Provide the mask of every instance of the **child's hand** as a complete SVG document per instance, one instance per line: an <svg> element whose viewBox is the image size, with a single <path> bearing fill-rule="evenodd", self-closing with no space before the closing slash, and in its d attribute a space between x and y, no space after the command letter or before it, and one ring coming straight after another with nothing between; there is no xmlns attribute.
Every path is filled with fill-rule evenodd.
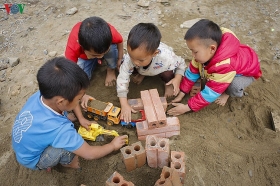
<svg viewBox="0 0 280 186"><path fill-rule="evenodd" d="M167 85L171 85L172 83L173 87L173 95L176 96L177 96L180 91L180 90L179 88L182 77L182 76L178 74L177 73L173 79L172 79L167 83L165 84Z"/></svg>
<svg viewBox="0 0 280 186"><path fill-rule="evenodd" d="M172 103L173 107L174 105L175 107L167 111L168 116L169 115L176 116L186 113L185 112L191 111L191 110L188 105L185 105L181 103Z"/></svg>
<svg viewBox="0 0 280 186"><path fill-rule="evenodd" d="M79 119L80 125L87 129L88 130L89 130L89 126L92 125L90 124L94 122L88 120L83 117L84 118Z"/></svg>
<svg viewBox="0 0 280 186"><path fill-rule="evenodd" d="M172 103L182 102L180 101L184 98L185 94L186 93L180 92L177 97L173 100L172 99Z"/></svg>
<svg viewBox="0 0 280 186"><path fill-rule="evenodd" d="M122 106L121 111L120 119L124 120L124 122L131 122L131 112L136 113L136 112L135 110L131 108L131 106L127 104L127 105Z"/></svg>
<svg viewBox="0 0 280 186"><path fill-rule="evenodd" d="M86 94L82 97L81 102L81 107L85 110L87 108L87 104L89 100L94 100L96 99Z"/></svg>
<svg viewBox="0 0 280 186"><path fill-rule="evenodd" d="M114 147L114 150L118 150L119 149L124 145L125 145L126 141L128 137L127 135L122 135L124 136L118 136L114 138L112 142L111 142Z"/></svg>

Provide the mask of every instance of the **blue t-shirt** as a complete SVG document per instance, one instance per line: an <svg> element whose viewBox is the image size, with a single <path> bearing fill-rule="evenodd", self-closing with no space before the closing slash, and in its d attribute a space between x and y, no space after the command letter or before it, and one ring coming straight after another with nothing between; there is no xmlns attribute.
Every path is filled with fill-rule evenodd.
<svg viewBox="0 0 280 186"><path fill-rule="evenodd" d="M12 131L12 145L16 155L17 161L24 166L31 169L35 169L41 155L45 149L49 146L56 148L62 148L68 151L72 152L80 148L84 142L83 138L79 135L74 127L73 123L64 115L62 115L53 110L42 102L40 92L38 91L29 98L24 106L17 116L15 120L14 125Z"/></svg>

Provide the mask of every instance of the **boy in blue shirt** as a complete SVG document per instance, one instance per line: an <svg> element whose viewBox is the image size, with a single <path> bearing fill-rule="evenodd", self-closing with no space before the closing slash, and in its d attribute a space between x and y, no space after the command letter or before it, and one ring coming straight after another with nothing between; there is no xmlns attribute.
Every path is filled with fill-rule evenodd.
<svg viewBox="0 0 280 186"><path fill-rule="evenodd" d="M22 165L31 169L49 169L59 163L66 167L76 168L80 168L78 156L87 159L96 159L104 156L122 147L125 143L127 136L119 136L115 138L108 144L101 146L90 146L77 132L73 124L67 117L67 111L73 110L79 103L89 85L89 80L86 74L78 65L63 57L52 59L45 63L38 71L37 78L39 90L29 98L17 116L12 131L12 146L16 156L17 161Z"/></svg>

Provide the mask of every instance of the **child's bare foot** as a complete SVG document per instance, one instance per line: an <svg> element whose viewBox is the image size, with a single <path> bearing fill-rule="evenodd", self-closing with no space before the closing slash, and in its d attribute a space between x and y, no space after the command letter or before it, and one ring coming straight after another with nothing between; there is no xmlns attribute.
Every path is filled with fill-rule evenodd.
<svg viewBox="0 0 280 186"><path fill-rule="evenodd" d="M134 76L133 75L132 80L133 82L139 85L143 80L145 76L141 75L142 74L138 74Z"/></svg>
<svg viewBox="0 0 280 186"><path fill-rule="evenodd" d="M79 158L76 154L75 156L71 162L70 164L62 164L62 166L76 169L80 169L81 167L80 168Z"/></svg>
<svg viewBox="0 0 280 186"><path fill-rule="evenodd" d="M229 97L229 95L225 93L224 93L214 102L217 104L223 106L225 105Z"/></svg>
<svg viewBox="0 0 280 186"><path fill-rule="evenodd" d="M116 83L116 78L115 69L107 68L107 73L105 81L105 86L114 86Z"/></svg>
<svg viewBox="0 0 280 186"><path fill-rule="evenodd" d="M168 98L172 97L174 92L172 83L171 85L165 85L165 92L164 97Z"/></svg>

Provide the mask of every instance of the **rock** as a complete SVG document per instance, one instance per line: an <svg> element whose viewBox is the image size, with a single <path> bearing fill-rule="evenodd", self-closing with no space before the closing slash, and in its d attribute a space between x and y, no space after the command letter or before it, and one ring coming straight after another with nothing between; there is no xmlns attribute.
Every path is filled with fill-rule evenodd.
<svg viewBox="0 0 280 186"><path fill-rule="evenodd" d="M16 58L9 58L9 63L11 66L12 67L13 67L19 64L20 60L21 59L14 57Z"/></svg>
<svg viewBox="0 0 280 186"><path fill-rule="evenodd" d="M194 19L186 21L180 25L180 28L188 28L192 27L195 23L204 18L197 18L195 19Z"/></svg>
<svg viewBox="0 0 280 186"><path fill-rule="evenodd" d="M168 3L170 1L168 0L157 0L157 2L162 3Z"/></svg>
<svg viewBox="0 0 280 186"><path fill-rule="evenodd" d="M46 55L48 54L48 50L46 49L42 52Z"/></svg>
<svg viewBox="0 0 280 186"><path fill-rule="evenodd" d="M66 11L66 15L73 15L74 14L79 10L75 7L72 8Z"/></svg>
<svg viewBox="0 0 280 186"><path fill-rule="evenodd" d="M150 3L150 1L143 0L139 0L137 4L138 4L138 6L144 7L148 7Z"/></svg>
<svg viewBox="0 0 280 186"><path fill-rule="evenodd" d="M253 171L251 170L248 171L250 177L254 176L253 175Z"/></svg>
<svg viewBox="0 0 280 186"><path fill-rule="evenodd" d="M58 54L57 53L56 51L52 51L48 53L48 56L53 57L54 57Z"/></svg>
<svg viewBox="0 0 280 186"><path fill-rule="evenodd" d="M9 65L8 64L4 62L0 62L0 70L2 70L7 69Z"/></svg>
<svg viewBox="0 0 280 186"><path fill-rule="evenodd" d="M57 18L59 18L63 17L64 14L62 13L58 15L57 14Z"/></svg>
<svg viewBox="0 0 280 186"><path fill-rule="evenodd" d="M6 80L6 70L1 70L0 73L0 82L2 82Z"/></svg>
<svg viewBox="0 0 280 186"><path fill-rule="evenodd" d="M12 96L16 96L20 94L21 86L20 85L16 85L16 86L12 88L11 95Z"/></svg>

